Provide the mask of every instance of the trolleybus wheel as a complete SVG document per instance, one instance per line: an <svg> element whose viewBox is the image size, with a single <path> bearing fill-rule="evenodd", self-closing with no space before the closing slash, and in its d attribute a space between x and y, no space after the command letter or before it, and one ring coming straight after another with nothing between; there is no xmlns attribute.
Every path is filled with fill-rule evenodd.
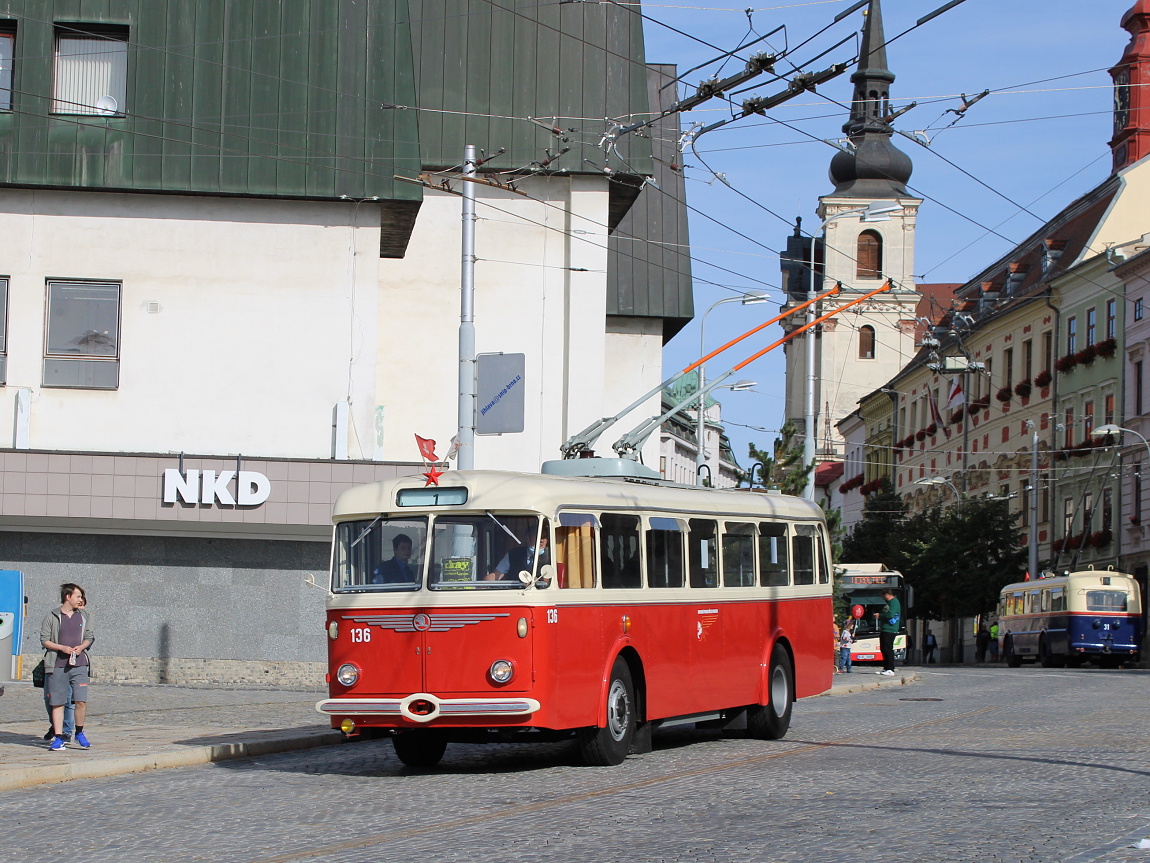
<svg viewBox="0 0 1150 863"><path fill-rule="evenodd" d="M445 753L447 742L443 735L431 730L413 730L400 733L393 737L393 745L397 756L404 765L415 768L429 768L437 765Z"/></svg>
<svg viewBox="0 0 1150 863"><path fill-rule="evenodd" d="M1041 635L1039 645L1039 661L1043 668L1052 668L1057 666L1057 660L1051 652L1049 646L1046 636Z"/></svg>
<svg viewBox="0 0 1150 863"><path fill-rule="evenodd" d="M1013 644L1012 640L1007 639L1004 645L1004 652L1006 665L1010 668L1017 668L1021 666L1021 657L1014 652Z"/></svg>
<svg viewBox="0 0 1150 863"><path fill-rule="evenodd" d="M619 764L625 759L631 747L636 725L636 712L634 690L629 668L624 658L620 657L614 662L607 690L605 725L581 730L578 735L578 746L580 755L584 762L591 766L611 766Z"/></svg>
<svg viewBox="0 0 1150 863"><path fill-rule="evenodd" d="M747 729L751 737L758 739L781 739L787 732L790 723L794 698L792 665L786 649L780 644L775 644L772 650L768 678L768 695L769 703L765 705L751 705L747 712Z"/></svg>

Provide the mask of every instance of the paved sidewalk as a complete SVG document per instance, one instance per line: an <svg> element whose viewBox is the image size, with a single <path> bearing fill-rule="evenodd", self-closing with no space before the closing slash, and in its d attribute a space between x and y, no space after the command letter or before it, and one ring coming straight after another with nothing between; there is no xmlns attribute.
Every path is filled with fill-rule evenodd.
<svg viewBox="0 0 1150 863"><path fill-rule="evenodd" d="M99 683L93 683L92 714L84 729L92 747L84 751L72 744L63 752L51 752L42 737L48 727L41 691L26 681L5 684L6 694L0 698L0 792L80 778L97 778L164 768L187 766L342 743L342 734L329 728L314 706L326 693L155 685ZM913 671L901 668L895 677L877 677L872 670L859 670L850 675L834 675L831 696L906 684L918 678Z"/></svg>
<svg viewBox="0 0 1150 863"><path fill-rule="evenodd" d="M313 708L324 692L310 692L102 683L97 679L92 686L91 714L84 728L92 749L82 750L72 744L63 752L51 752L42 737L49 725L41 691L26 681L5 683L6 692L0 699L0 792L46 783L140 772L159 768L185 766L340 743L342 739Z"/></svg>

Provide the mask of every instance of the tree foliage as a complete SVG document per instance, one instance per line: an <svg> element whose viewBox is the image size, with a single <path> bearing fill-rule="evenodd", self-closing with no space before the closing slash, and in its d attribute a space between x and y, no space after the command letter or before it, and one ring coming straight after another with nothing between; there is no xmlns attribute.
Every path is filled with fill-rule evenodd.
<svg viewBox="0 0 1150 863"><path fill-rule="evenodd" d="M979 614L994 608L1001 587L1019 579L1026 563L1026 547L1019 542L1018 513L1011 513L1005 501L969 497L946 509L938 505L908 517L905 505L897 495L885 489L867 501L863 519L844 543L844 562L880 562L903 573L914 590L914 612L917 617L942 620Z"/></svg>
<svg viewBox="0 0 1150 863"><path fill-rule="evenodd" d="M809 466L803 464L803 443L794 424L788 421L780 430L780 437L776 438L770 455L756 447L753 443L748 446L750 459L762 465L761 479L764 488L777 489L787 494L801 494L814 467L813 461ZM753 473L744 477L754 481Z"/></svg>

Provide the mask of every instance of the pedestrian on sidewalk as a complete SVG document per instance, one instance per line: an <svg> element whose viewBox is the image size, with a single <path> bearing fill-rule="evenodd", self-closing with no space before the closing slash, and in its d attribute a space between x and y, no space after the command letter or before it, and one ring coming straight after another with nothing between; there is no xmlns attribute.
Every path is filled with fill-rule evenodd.
<svg viewBox="0 0 1150 863"><path fill-rule="evenodd" d="M936 662L935 653L938 645L936 637L928 626L925 631L924 638L924 664L932 664Z"/></svg>
<svg viewBox="0 0 1150 863"><path fill-rule="evenodd" d="M885 603L881 611L873 614L879 625L880 647L883 659L883 670L875 673L886 676L895 676L894 664L895 660L894 651L894 643L901 621L901 606L892 589L888 587L883 592Z"/></svg>
<svg viewBox="0 0 1150 863"><path fill-rule="evenodd" d="M999 660L999 625L997 621L994 621L989 628L990 639L989 644L989 661L996 664Z"/></svg>
<svg viewBox="0 0 1150 863"><path fill-rule="evenodd" d="M839 643L839 667L838 669L840 673L851 673L851 654L854 638L853 634L854 628L854 621L849 619L844 622L840 632Z"/></svg>
<svg viewBox="0 0 1150 863"><path fill-rule="evenodd" d="M989 648L990 638L990 634L986 624L981 624L976 634L976 664L983 664L986 660L986 655Z"/></svg>
<svg viewBox="0 0 1150 863"><path fill-rule="evenodd" d="M75 729L75 706L71 687L69 684L67 701L64 706L62 734L65 743L71 742ZM49 724L47 731L42 738L49 743L55 735L54 728L52 724L52 708L48 686L46 682L43 690L44 702ZM77 607L83 609L86 605L86 597L81 587Z"/></svg>
<svg viewBox="0 0 1150 863"><path fill-rule="evenodd" d="M86 599L83 589L75 583L65 583L60 586L61 606L46 615L41 626L40 639L45 651L45 687L52 709L53 738L50 745L52 751L64 751L63 726L64 709L70 690L75 706L75 742L83 749L88 749L90 744L84 733L89 684L89 661L87 650L95 641L94 629L90 612L84 609Z"/></svg>

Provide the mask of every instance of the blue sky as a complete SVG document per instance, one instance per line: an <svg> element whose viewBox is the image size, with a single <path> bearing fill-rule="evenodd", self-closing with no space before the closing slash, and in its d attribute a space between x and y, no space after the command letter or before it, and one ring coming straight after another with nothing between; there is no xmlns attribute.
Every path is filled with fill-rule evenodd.
<svg viewBox="0 0 1150 863"><path fill-rule="evenodd" d="M924 200L918 217L916 267L918 282L965 282L1063 207L1109 175L1113 96L1108 69L1117 62L1130 38L1118 23L1134 0L969 0L894 41L888 48L889 67L897 76L890 95L896 108L917 100L918 106L894 122L901 131L927 133L929 148L897 136L894 141L915 163L911 185ZM664 350L667 375L699 357L701 315L717 300L752 289L781 299L777 254L798 215L806 230L815 230L817 198L833 190L826 173L834 148L820 139L839 139L852 92L849 72L761 117L747 118L698 138L700 158L754 204L723 184L689 150L685 155L688 204L715 221L693 212L689 218L694 260L696 317ZM776 52L812 37L854 0L768 0L750 16L725 0L682 0L683 5L644 4L643 13L692 37L646 22L647 60L674 63L683 71L721 53L696 40L730 51L754 29L761 36L783 24L787 28L766 42ZM767 447L776 435L744 427L778 429L784 385L781 348L738 374L759 382L754 393L720 392L724 420L738 459L745 465L748 440ZM724 304L707 316L707 350L777 314L778 302L765 305ZM882 0L887 39L896 36L946 0ZM790 58L801 63L862 28L862 11L853 13ZM776 326L708 364L709 379L780 337L781 329ZM732 112L716 100L683 117L683 125L714 122ZM722 70L714 64L684 77L690 91L710 73L733 75L743 64L731 59ZM850 41L804 69L814 70L854 57L856 42ZM971 95L992 90L949 129L962 93ZM771 95L785 86L776 80L737 98ZM791 71L781 62L776 72Z"/></svg>

